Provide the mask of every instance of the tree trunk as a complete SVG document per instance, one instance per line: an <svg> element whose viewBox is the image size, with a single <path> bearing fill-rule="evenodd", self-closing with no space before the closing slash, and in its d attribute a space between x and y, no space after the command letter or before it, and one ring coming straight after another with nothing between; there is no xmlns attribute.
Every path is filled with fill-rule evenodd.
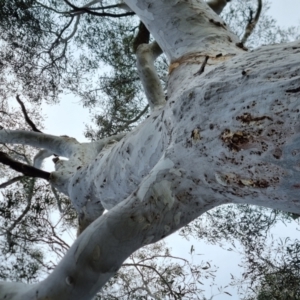
<svg viewBox="0 0 300 300"><path fill-rule="evenodd" d="M227 203L245 203L259 205L300 214L299 182L300 128L299 123L300 71L300 42L278 45L266 46L251 52L247 52L218 16L208 6L203 0L174 1L126 0L126 4L139 16L170 60L170 70L168 86L168 100L163 108L154 109L148 119L117 143L112 144L112 139L90 144L81 144L68 140L63 148L63 137L51 137L38 133L27 134L25 139L9 131L0 130L0 141L8 143L23 143L38 146L66 156L69 160L58 164L57 171L52 173L50 181L55 187L68 195L80 215L89 222L95 220L79 237L61 262L50 276L40 283L32 286L14 283L0 283L0 299L90 299L120 267L125 259L136 250L144 245L155 242L172 233L213 207ZM104 208L110 210L101 216ZM40 143L35 142L40 136Z"/></svg>

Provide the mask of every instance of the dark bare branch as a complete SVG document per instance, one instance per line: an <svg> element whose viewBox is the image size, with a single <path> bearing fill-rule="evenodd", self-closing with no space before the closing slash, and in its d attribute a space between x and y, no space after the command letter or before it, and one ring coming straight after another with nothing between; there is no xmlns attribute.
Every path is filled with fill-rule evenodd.
<svg viewBox="0 0 300 300"><path fill-rule="evenodd" d="M42 131L40 131L29 117L26 109L24 104L20 98L18 94L16 97L16 99L20 105L24 116L26 121L30 127L31 127L33 131L42 133Z"/></svg>
<svg viewBox="0 0 300 300"><path fill-rule="evenodd" d="M78 7L73 4L67 0L64 0L64 2L74 9L73 10L73 11L69 13L75 14L73 15L88 13L92 15L99 16L107 17L111 17L115 18L129 16L135 15L135 13L133 12L128 12L119 14L115 14L103 12L102 13L98 12L95 11L87 7ZM105 9L104 7L100 9Z"/></svg>
<svg viewBox="0 0 300 300"><path fill-rule="evenodd" d="M258 22L261 13L262 7L262 0L258 0L258 5L256 13L254 19L253 16L253 12L254 11L250 10L250 14L247 26L246 27L244 35L242 39L241 40L241 44L244 45L249 37L252 33L255 27Z"/></svg>
<svg viewBox="0 0 300 300"><path fill-rule="evenodd" d="M8 186L14 183L19 181L25 177L23 176L19 176L15 177L1 184L0 185L0 189L2 188L6 188Z"/></svg>
<svg viewBox="0 0 300 300"><path fill-rule="evenodd" d="M7 154L1 151L0 152L0 162L3 164L7 165L14 170L22 173L26 176L40 178L47 180L49 180L50 176L50 173L36 168L26 164L17 161L13 159Z"/></svg>
<svg viewBox="0 0 300 300"><path fill-rule="evenodd" d="M133 119L129 120L127 120L121 119L115 116L115 117L118 121L126 123L126 125L128 125L136 122L146 113L149 108L149 107L148 103L145 108L141 111L139 115Z"/></svg>

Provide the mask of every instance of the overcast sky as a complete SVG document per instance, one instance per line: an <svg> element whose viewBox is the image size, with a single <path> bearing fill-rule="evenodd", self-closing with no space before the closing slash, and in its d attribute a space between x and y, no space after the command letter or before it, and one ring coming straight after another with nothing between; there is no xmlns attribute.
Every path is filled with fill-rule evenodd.
<svg viewBox="0 0 300 300"><path fill-rule="evenodd" d="M272 4L269 13L278 21L278 25L286 27L296 25L300 26L300 0L271 0Z"/></svg>
<svg viewBox="0 0 300 300"><path fill-rule="evenodd" d="M89 123L90 117L87 109L83 109L78 101L69 96L62 98L62 103L58 106L50 106L44 105L43 110L47 118L45 122L45 132L56 135L68 135L77 138L80 142L87 141L83 136L84 124ZM195 256L199 259L210 260L216 265L220 267L217 276L216 284L225 286L230 280L230 273L239 276L242 270L238 266L239 260L239 256L233 252L222 250L217 246L207 245L198 241L183 242L182 239L175 235L168 238L173 249L175 255L186 257L190 250L191 244L195 246L197 254L203 254L200 256ZM272 4L270 12L273 17L278 20L278 25L285 27L296 25L300 26L300 0L272 0ZM276 236L285 238L287 235L291 237L296 237L298 233L293 226L286 227L281 225L272 233ZM239 299L234 288L225 289L234 295L230 297L223 294L213 299ZM216 289L211 290L208 286L206 296L209 297L213 294L217 293Z"/></svg>

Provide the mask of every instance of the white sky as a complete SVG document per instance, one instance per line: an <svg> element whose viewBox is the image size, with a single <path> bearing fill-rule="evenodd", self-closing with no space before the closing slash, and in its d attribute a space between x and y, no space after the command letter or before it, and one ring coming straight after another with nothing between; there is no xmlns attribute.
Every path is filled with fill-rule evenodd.
<svg viewBox="0 0 300 300"><path fill-rule="evenodd" d="M45 132L56 135L68 135L77 138L80 142L87 141L83 136L84 124L88 124L90 119L89 113L87 109L83 109L78 101L69 96L63 98L60 105L52 106L43 105L43 111L47 118L45 122ZM210 260L215 265L219 266L216 282L217 286L224 286L230 282L230 272L238 277L243 270L238 267L239 261L239 255L233 252L222 250L218 246L206 245L205 243L194 240L186 242L175 234L167 239L173 249L172 254L184 257L186 257L190 250L192 244L194 245L197 253L202 255L197 257L201 260ZM300 23L300 0L272 0L272 5L269 12L274 18L278 20L278 25L285 27L294 25L299 27ZM272 231L275 236L284 238L288 236L296 238L300 232L295 231L295 226L288 225L288 227L281 225ZM234 288L229 287L225 289L233 295L232 297L223 294L213 299L239 299ZM211 290L208 286L206 296L209 297L214 294L218 293L216 289Z"/></svg>
<svg viewBox="0 0 300 300"><path fill-rule="evenodd" d="M272 4L269 13L277 20L279 25L284 27L293 26L299 26L300 24L300 0L271 0Z"/></svg>

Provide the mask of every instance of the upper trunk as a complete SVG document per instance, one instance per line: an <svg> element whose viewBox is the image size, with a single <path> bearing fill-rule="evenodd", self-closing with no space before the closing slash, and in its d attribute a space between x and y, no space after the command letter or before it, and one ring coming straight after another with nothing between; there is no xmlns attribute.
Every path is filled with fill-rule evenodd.
<svg viewBox="0 0 300 300"><path fill-rule="evenodd" d="M203 1L192 0L186 1L181 0L177 1L142 1L124 0L128 5L140 18L149 30L166 55L173 64L176 61L181 64L185 60L192 61L197 58L197 55L202 57L208 55L213 57L221 53L225 55L238 53L240 50L235 44L239 42L238 38L228 30L223 20Z"/></svg>

